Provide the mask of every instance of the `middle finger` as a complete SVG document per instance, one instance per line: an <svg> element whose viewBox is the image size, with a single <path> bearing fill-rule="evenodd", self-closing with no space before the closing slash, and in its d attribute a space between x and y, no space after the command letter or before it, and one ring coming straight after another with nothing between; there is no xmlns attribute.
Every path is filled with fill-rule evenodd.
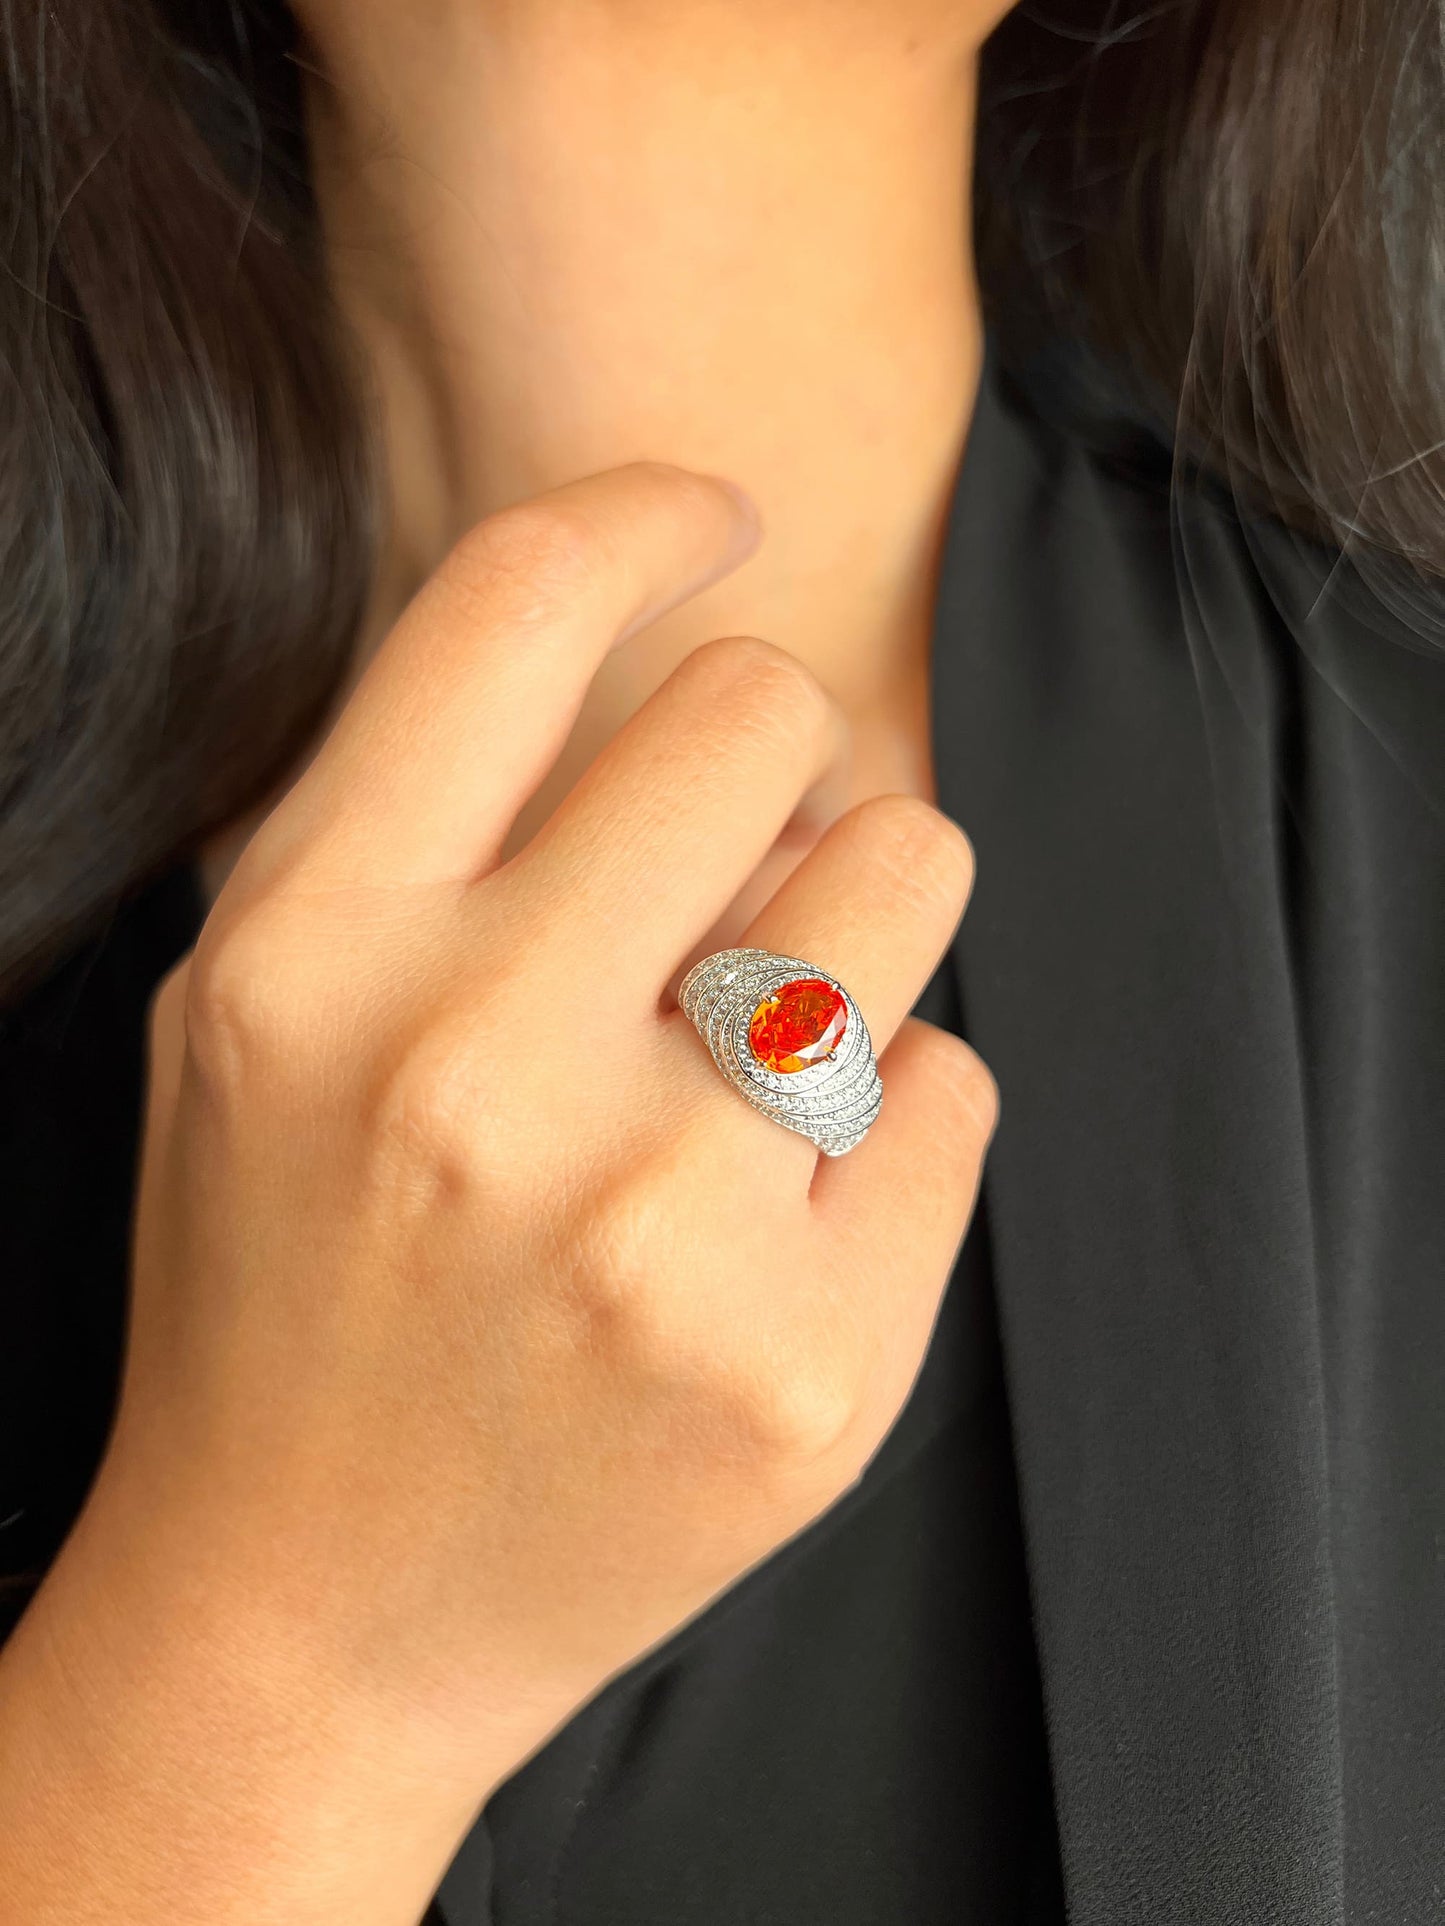
<svg viewBox="0 0 1445 1926"><path fill-rule="evenodd" d="M569 921L583 947L629 952L660 990L682 955L707 931L753 873L804 795L843 751L846 733L836 704L801 662L770 644L744 636L707 643L687 657L612 740L512 864L519 881L531 881L568 909Z"/></svg>

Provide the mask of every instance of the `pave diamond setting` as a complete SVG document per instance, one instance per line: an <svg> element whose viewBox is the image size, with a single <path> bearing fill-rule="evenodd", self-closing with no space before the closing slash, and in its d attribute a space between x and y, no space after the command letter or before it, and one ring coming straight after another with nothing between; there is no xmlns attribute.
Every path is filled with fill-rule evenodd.
<svg viewBox="0 0 1445 1926"><path fill-rule="evenodd" d="M851 997L837 980L811 962L758 949L730 949L703 959L684 978L679 995L682 1009L706 1043L721 1072L749 1103L786 1127L809 1138L827 1156L842 1155L859 1143L881 1108L882 1086L866 1024Z"/></svg>

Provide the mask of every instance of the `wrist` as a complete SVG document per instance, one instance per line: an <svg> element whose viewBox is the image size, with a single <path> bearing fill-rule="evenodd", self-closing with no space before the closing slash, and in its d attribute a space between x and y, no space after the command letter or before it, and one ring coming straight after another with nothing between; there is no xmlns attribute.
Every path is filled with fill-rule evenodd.
<svg viewBox="0 0 1445 1926"><path fill-rule="evenodd" d="M487 1730L467 1735L404 1679L370 1672L303 1588L278 1583L265 1549L215 1513L201 1524L166 1504L138 1516L117 1482L105 1478L0 1661L0 1729L11 1764L0 1776L0 1835L16 1858L0 1880L27 1923L99 1917L192 1919L415 1921L481 1802L520 1757L517 1737ZM89 1869L76 1873L73 1845L83 1831ZM75 1878L100 1880L94 1896L73 1893Z"/></svg>

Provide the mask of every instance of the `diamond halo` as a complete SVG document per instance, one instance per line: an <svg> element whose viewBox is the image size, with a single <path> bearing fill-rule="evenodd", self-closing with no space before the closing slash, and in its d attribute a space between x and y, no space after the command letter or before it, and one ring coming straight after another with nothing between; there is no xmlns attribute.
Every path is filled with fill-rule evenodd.
<svg viewBox="0 0 1445 1926"><path fill-rule="evenodd" d="M857 1145L879 1113L883 1087L865 1021L846 988L826 971L808 961L759 949L740 948L720 951L699 961L685 976L679 991L680 1006L706 1043L720 1071L750 1104L786 1127L809 1138L827 1156L840 1156ZM842 997L847 1015L835 1052L786 1073L770 1069L756 1058L749 1041L749 1029L759 1004L804 978L827 983Z"/></svg>

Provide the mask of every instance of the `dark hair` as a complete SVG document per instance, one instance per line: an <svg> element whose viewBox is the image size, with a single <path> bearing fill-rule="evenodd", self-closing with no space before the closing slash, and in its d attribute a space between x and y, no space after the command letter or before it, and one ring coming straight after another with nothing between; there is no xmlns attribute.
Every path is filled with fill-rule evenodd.
<svg viewBox="0 0 1445 1926"><path fill-rule="evenodd" d="M0 986L18 988L122 895L263 794L304 744L340 674L369 577L372 532L364 409L327 299L308 188L290 17L276 0L0 0L6 68L0 158L7 184L5 272L0 289ZM1081 335L1168 399L1183 444L1306 531L1339 545L1369 544L1425 574L1445 574L1445 383L1440 150L1445 107L1440 0L1179 0L1127 14L1109 0L1040 0L1009 15L985 51L976 203L985 300L1013 337L1054 329Z"/></svg>
<svg viewBox="0 0 1445 1926"><path fill-rule="evenodd" d="M1445 574L1445 11L1440 0L1180 0L1121 9L1114 0L1033 0L1007 18L988 47L980 112L978 195L980 269L986 295L1015 336L1043 323L1093 342L1169 402L1181 447L1287 521L1333 545L1383 550L1426 575Z"/></svg>
<svg viewBox="0 0 1445 1926"><path fill-rule="evenodd" d="M305 170L289 23L280 7L170 0L0 0L5 70L0 112L5 244L0 304L0 985L18 988L123 894L261 795L302 748L343 668L369 573L366 438L322 280Z"/></svg>

